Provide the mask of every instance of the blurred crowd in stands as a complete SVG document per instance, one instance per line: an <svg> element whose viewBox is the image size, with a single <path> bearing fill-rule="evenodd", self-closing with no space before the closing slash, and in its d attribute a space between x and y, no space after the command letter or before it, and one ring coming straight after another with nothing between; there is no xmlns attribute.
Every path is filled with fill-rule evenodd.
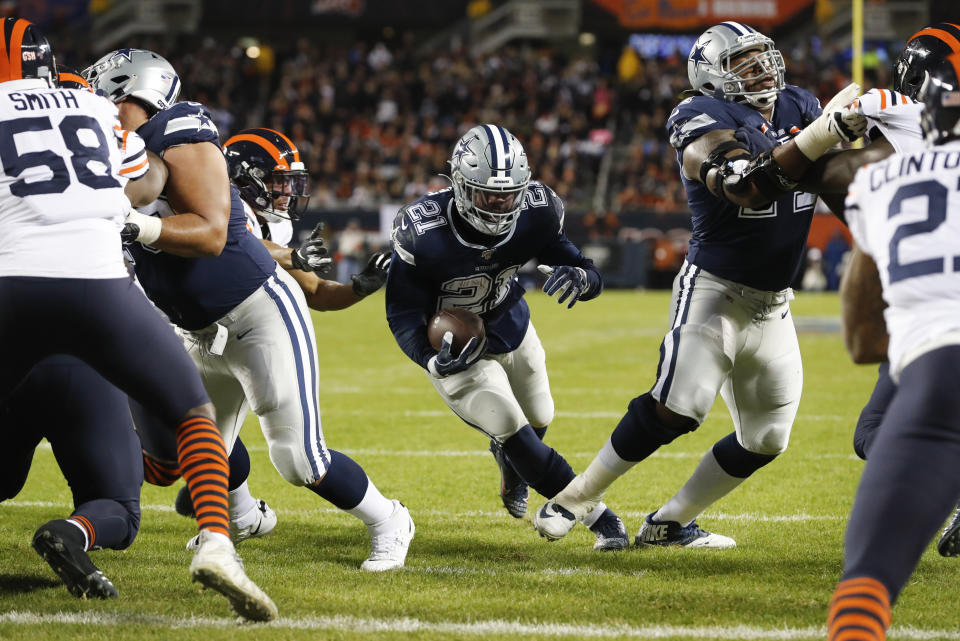
<svg viewBox="0 0 960 641"><path fill-rule="evenodd" d="M687 86L686 51L662 57L640 57L630 46L605 57L584 49L567 52L528 46L508 47L478 58L459 48L421 53L412 37L400 38L390 44L357 42L345 48L306 38L283 44L256 43L259 55L252 58L249 44L202 39L190 50L147 40L137 44L165 54L180 74L184 88L180 98L197 100L210 106L223 138L243 127L266 126L286 132L296 143L312 177L311 210L375 210L385 203L401 204L446 185L446 163L455 140L477 122L501 122L524 143L535 178L551 186L567 203L570 234L595 242L622 237L621 219L633 211L688 212L674 152L668 145L664 123ZM814 41L783 50L787 63L787 82L811 89L824 102L849 81L844 55ZM658 248L668 272L683 254L685 239L662 234ZM889 61L879 60L868 74L866 86L887 86ZM69 63L80 68L94 55L79 50ZM662 228L686 226L682 220Z"/></svg>

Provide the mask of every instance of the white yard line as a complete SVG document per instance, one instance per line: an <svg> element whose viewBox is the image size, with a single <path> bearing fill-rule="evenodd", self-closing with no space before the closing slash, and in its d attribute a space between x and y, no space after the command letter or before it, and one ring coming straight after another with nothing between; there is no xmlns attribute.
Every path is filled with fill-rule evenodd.
<svg viewBox="0 0 960 641"><path fill-rule="evenodd" d="M720 626L646 625L641 626L619 625L586 625L511 621L498 619L460 623L453 621L427 621L411 618L363 618L346 616L283 618L269 624L255 624L258 629L301 630L329 630L359 633L415 633L454 634L483 636L494 634L515 636L528 635L563 638L612 638L621 637L655 639L677 637L716 640L793 640L822 639L826 633L823 627L781 627L769 628L742 625ZM230 618L200 617L183 618L159 615L140 615L106 612L64 613L47 614L30 612L11 611L0 615L0 623L28 626L42 626L56 624L98 626L129 626L177 629L206 628L239 628L238 620ZM907 627L893 627L888 638L911 640L960 639L960 631Z"/></svg>

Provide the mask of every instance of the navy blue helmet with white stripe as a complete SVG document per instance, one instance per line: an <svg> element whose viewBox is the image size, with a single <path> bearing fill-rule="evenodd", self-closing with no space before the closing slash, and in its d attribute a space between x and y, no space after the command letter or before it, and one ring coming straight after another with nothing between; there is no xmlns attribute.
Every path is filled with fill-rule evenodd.
<svg viewBox="0 0 960 641"><path fill-rule="evenodd" d="M115 103L129 97L137 99L148 109L150 115L169 107L176 102L181 86L177 73L167 60L152 51L126 48L114 51L107 54L83 71L83 76L95 90L102 93Z"/></svg>
<svg viewBox="0 0 960 641"><path fill-rule="evenodd" d="M514 227L523 205L531 174L524 149L520 142L505 128L492 124L473 126L456 144L449 162L456 207L462 217L471 227L484 234L498 236L506 233Z"/></svg>
<svg viewBox="0 0 960 641"><path fill-rule="evenodd" d="M784 86L785 63L782 56L770 38L742 23L727 21L709 28L696 41L688 57L688 77L693 89L703 94L737 102L745 102L756 108L765 108L771 106ZM753 55L737 62L735 66L731 62L749 50L756 50ZM769 77L773 83L762 83L757 87L758 81Z"/></svg>

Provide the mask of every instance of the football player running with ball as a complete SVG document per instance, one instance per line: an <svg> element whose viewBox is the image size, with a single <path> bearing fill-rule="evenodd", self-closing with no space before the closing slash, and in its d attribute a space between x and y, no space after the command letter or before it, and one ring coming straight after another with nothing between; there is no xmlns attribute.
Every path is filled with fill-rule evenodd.
<svg viewBox="0 0 960 641"><path fill-rule="evenodd" d="M736 431L722 438L706 453L690 479L669 501L647 516L636 537L637 545L727 548L735 546L734 539L700 529L695 518L786 449L802 390L801 354L790 311L790 283L802 259L816 198L796 188L796 182L822 154L839 142L856 140L865 130L865 118L848 107L859 91L855 84L844 89L821 111L817 99L808 91L784 83L784 61L772 40L743 23L723 22L702 33L688 57L688 75L695 95L682 101L671 113L667 125L692 213L693 233L687 257L674 281L669 320L670 328L662 342L656 380L651 390L633 399L610 438L586 470L535 514L535 527L548 538L561 538L569 529L568 513L578 516L590 512L613 481L664 445L700 426L720 393L730 411Z"/></svg>
<svg viewBox="0 0 960 641"><path fill-rule="evenodd" d="M927 71L918 97L924 104L920 125L929 149L898 154L859 169L846 200L846 215L857 246L841 298L848 305L852 294L864 287L880 296L872 281L879 281L887 308L882 312L889 335L888 357L890 377L896 386L869 453L846 530L844 571L829 607L828 640L882 641L890 624L890 610L935 532L960 495L960 476L955 463L960 457L960 401L955 386L960 372L960 256L960 68L960 54L953 53ZM844 335L853 357L860 327L844 318ZM870 309L883 308L878 300Z"/></svg>
<svg viewBox="0 0 960 641"><path fill-rule="evenodd" d="M520 519L526 511L527 485L549 499L575 476L565 459L541 440L554 414L543 349L515 274L533 258L552 273L544 288L569 307L600 295L603 281L596 267L567 238L563 228L565 206L548 186L532 180L523 145L503 127L489 123L471 128L455 145L450 163L452 187L428 194L400 210L393 224L393 252L386 290L386 310L390 328L403 352L421 367L448 407L467 424L489 437L503 477L501 497L511 515ZM426 323L438 309L461 308L482 316L487 340L481 343L472 337L459 353L452 353L450 341L445 340L438 351L428 341ZM580 518L596 535L595 549L622 549L630 544L621 520L601 503Z"/></svg>
<svg viewBox="0 0 960 641"><path fill-rule="evenodd" d="M250 408L259 418L273 465L288 483L302 486L361 520L368 527L372 552L360 567L367 572L402 568L415 527L407 509L399 501L386 499L352 458L326 447L319 418L317 346L312 322L302 289L248 230L240 192L231 185L216 129L205 106L194 102L175 102L181 86L176 72L164 58L147 50L122 49L106 55L85 72L92 85L119 105L121 123L140 134L149 149L163 156L170 171L165 194L142 213L130 213L125 230L136 265L136 275L150 299L177 325L215 407L217 426L231 448ZM185 469L167 469L167 478L174 478ZM158 444L143 442L147 453ZM139 428L144 417L135 417ZM193 495L193 506L202 508Z"/></svg>

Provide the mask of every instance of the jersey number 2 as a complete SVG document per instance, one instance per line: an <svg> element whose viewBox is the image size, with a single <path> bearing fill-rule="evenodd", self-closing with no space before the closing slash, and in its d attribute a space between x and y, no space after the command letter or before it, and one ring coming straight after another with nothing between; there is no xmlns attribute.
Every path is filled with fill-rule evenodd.
<svg viewBox="0 0 960 641"><path fill-rule="evenodd" d="M889 243L889 259L888 276L891 284L905 279L945 272L945 257L938 257L903 263L899 259L899 241L914 235L933 232L946 221L948 189L942 184L934 179L902 186L895 193L888 207L888 219L901 213L901 205L904 200L919 197L926 197L927 201L926 211L927 215L925 220L902 224L898 226ZM960 263L960 259L954 257L954 270Z"/></svg>
<svg viewBox="0 0 960 641"><path fill-rule="evenodd" d="M53 175L45 180L32 180L20 179L10 184L10 191L14 196L23 197L34 195L63 193L70 185L71 181L64 157L49 149L20 154L17 150L14 137L18 133L54 130L50 117L45 116L0 122L0 160L7 175L13 177L21 175L25 170L37 167L47 167ZM93 189L120 188L120 183L109 173L110 165L109 149L99 123L93 118L85 115L68 115L62 119L58 128L69 154L69 160L80 183ZM79 137L82 130L94 133L98 146L90 147ZM103 165L106 173L99 176L90 169L89 164L95 161Z"/></svg>

